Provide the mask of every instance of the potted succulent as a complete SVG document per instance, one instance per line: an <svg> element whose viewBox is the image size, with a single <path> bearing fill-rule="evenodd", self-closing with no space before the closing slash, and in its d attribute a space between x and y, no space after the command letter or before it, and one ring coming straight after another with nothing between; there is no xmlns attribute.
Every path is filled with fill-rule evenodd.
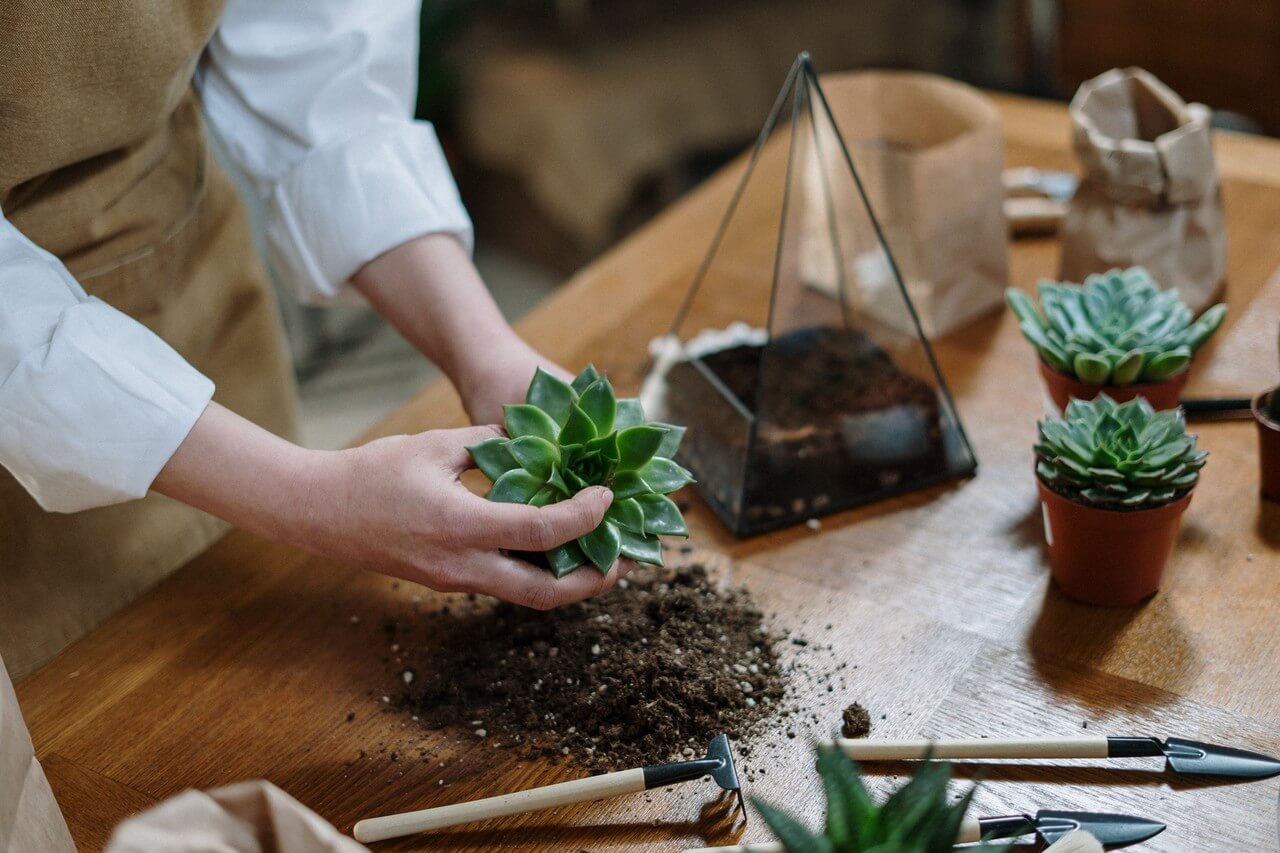
<svg viewBox="0 0 1280 853"><path fill-rule="evenodd" d="M1143 395L1157 409L1176 409L1193 355L1220 326L1227 310L1225 304L1212 305L1196 321L1175 290L1161 290L1142 266L1087 277L1083 284L1044 281L1038 286L1039 308L1022 290L1007 289L1006 300L1019 321L1022 332L1040 354L1040 369L1050 396L1061 412L1071 398L1091 399L1104 391L1120 403Z"/></svg>
<svg viewBox="0 0 1280 853"><path fill-rule="evenodd" d="M951 853L960 835L964 818L972 797L972 788L954 803L948 795L950 768L947 763L923 762L907 784L893 793L883 804L876 804L864 786L856 764L833 745L818 746L817 769L822 779L827 801L826 825L823 833L816 833L785 812L753 798L752 802L777 837L786 853L872 853L906 851L913 853ZM982 844L968 849L978 851L995 849L991 845Z"/></svg>
<svg viewBox="0 0 1280 853"><path fill-rule="evenodd" d="M1257 424L1259 439L1260 488L1263 497L1280 502L1280 385L1259 395L1253 400L1252 412Z"/></svg>
<svg viewBox="0 0 1280 853"><path fill-rule="evenodd" d="M1118 403L1105 393L1091 401L1071 400L1063 418L1047 418L1039 423L1039 441L1035 448L1037 481L1042 502L1051 571L1060 588L1070 597L1092 604L1115 606L1133 605L1156 591L1207 453L1197 449L1195 437L1187 434L1181 409L1156 412L1144 397Z"/></svg>
<svg viewBox="0 0 1280 853"><path fill-rule="evenodd" d="M569 384L539 369L531 381L524 404L506 406L504 422L507 438L492 438L469 448L472 458L493 484L487 495L488 500L543 506L566 499L589 486L603 485L613 490L613 502L599 526L585 536L544 553L541 558L559 578L588 563L605 573L620 556L655 565L663 565L659 535L688 536L688 531L679 508L667 495L692 482L690 473L671 460L685 431L682 427L647 422L642 408L636 399L618 399L610 382L589 365Z"/></svg>

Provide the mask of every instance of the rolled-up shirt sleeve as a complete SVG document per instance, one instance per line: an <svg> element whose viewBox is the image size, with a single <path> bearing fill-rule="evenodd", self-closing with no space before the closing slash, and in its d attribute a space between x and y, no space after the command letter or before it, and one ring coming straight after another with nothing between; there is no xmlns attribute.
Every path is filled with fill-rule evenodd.
<svg viewBox="0 0 1280 853"><path fill-rule="evenodd" d="M303 301L322 302L341 296L353 274L368 261L411 238L431 233L452 233L471 248L472 228L432 126L411 118L416 84L420 4L414 0L382 0L362 3L349 0L231 0L195 74L206 115L238 170L247 178L263 204L268 258L281 280Z"/></svg>
<svg viewBox="0 0 1280 853"><path fill-rule="evenodd" d="M142 497L207 406L215 385L150 330L100 300L88 296L57 258L32 243L0 214L0 462L48 511L71 512Z"/></svg>

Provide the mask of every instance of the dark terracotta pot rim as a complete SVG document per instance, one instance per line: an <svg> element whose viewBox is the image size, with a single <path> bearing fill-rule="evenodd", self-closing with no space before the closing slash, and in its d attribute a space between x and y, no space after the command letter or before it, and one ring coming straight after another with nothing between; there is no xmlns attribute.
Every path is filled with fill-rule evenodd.
<svg viewBox="0 0 1280 853"><path fill-rule="evenodd" d="M1255 420L1261 426L1271 431L1280 433L1280 424L1272 420L1263 410L1263 404L1273 393L1280 393L1280 386L1260 393L1253 398L1251 405L1251 412Z"/></svg>
<svg viewBox="0 0 1280 853"><path fill-rule="evenodd" d="M1037 359L1043 370L1064 379L1075 383L1104 391L1108 389L1149 389L1158 387L1181 377L1190 370L1190 363L1177 373L1156 382L1138 383L1132 383L1124 385L1117 385L1113 383L1103 384L1089 383L1074 375L1065 373L1054 368L1041 358Z"/></svg>
<svg viewBox="0 0 1280 853"><path fill-rule="evenodd" d="M1041 493L1042 498L1051 498L1066 504L1091 517L1091 522L1088 526L1100 529L1126 529L1151 527L1161 524L1169 514L1181 514L1189 503L1195 490L1195 486L1180 496L1159 506L1142 509L1109 509L1086 504L1068 497L1051 488L1037 473L1036 481Z"/></svg>

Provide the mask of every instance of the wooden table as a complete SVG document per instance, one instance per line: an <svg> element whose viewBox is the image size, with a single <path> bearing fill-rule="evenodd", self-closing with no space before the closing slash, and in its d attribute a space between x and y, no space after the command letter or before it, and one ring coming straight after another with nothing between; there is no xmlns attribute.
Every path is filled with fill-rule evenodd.
<svg viewBox="0 0 1280 853"><path fill-rule="evenodd" d="M834 726L842 706L855 698L873 710L875 736L1079 733L1179 734L1280 753L1280 509L1257 498L1254 426L1249 421L1206 425L1197 430L1211 454L1161 593L1144 606L1126 610L1090 609L1065 600L1049 585L1029 450L1042 403L1033 357L1006 311L939 341L936 349L981 462L977 478L825 519L819 533L801 526L756 539L734 540L696 499L690 517L695 545L734 558L727 574L748 584L778 624L832 644L840 657L856 665L833 694L811 685L801 701ZM207 788L251 777L269 778L346 831L360 817L460 800L569 777L574 770L517 762L474 740L422 732L378 701L389 686L380 617L403 610L414 590L236 532L23 682L17 690L38 751L79 843L99 847L114 821L187 787ZM593 359L627 391L637 388L646 341L664 331L727 202L737 171L729 169L585 270L520 324L523 333L550 356L572 367ZM987 765L976 808L988 814L1048 807L1125 811L1167 821L1171 828L1142 850L1271 850L1276 842L1277 780L1219 787L1188 784L1149 761L1121 766ZM1275 382L1280 250L1280 144L1219 133L1218 146L1230 230L1230 314L1225 328L1199 361L1189 392L1247 394ZM452 832L406 840L398 849L669 849L766 837L761 821L736 830L702 811L715 792L694 787ZM1060 106L998 96L1006 125L1008 163L1070 169L1066 115ZM752 792L819 820L823 812L806 743L777 733L774 760L759 766ZM382 435L464 423L454 392L439 383L425 390L377 429ZM1057 269L1054 240L1020 241L1012 247L1011 280L1024 287ZM383 749L402 743L433 743L450 756L443 770L437 762L391 761ZM468 775L466 761L486 750L484 774Z"/></svg>

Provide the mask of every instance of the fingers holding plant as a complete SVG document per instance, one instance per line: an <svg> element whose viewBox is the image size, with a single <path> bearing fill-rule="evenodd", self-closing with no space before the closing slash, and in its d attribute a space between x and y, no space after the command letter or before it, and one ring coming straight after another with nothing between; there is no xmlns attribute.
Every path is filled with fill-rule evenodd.
<svg viewBox="0 0 1280 853"><path fill-rule="evenodd" d="M487 499L497 503L551 508L563 502L575 502L594 487L607 487L612 493L612 502L594 528L557 547L529 549L542 551L549 569L560 578L589 563L605 574L620 556L662 566L660 535L687 536L688 531L678 507L666 495L693 481L689 473L671 459L682 437L684 428L648 422L637 399L618 399L609 381L589 365L570 384L540 369L535 374L523 404L505 406L506 438L490 437L468 448L477 465L493 483Z"/></svg>

